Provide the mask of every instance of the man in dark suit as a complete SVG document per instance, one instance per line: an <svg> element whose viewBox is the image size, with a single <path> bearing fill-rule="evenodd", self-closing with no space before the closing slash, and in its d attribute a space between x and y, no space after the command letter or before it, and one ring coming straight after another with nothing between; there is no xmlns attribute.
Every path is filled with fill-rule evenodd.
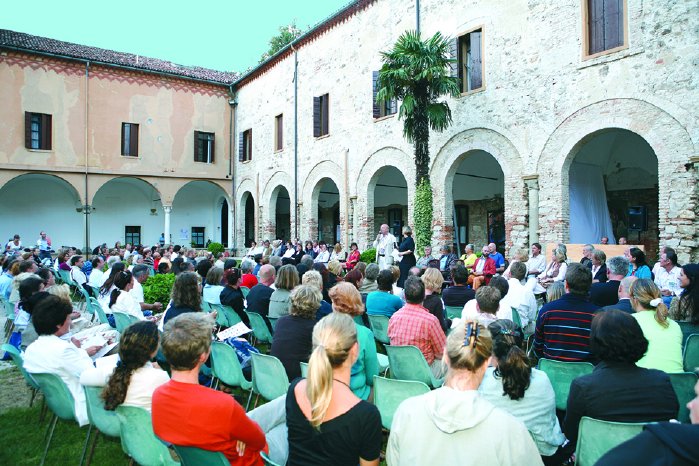
<svg viewBox="0 0 699 466"><path fill-rule="evenodd" d="M597 312L601 312L613 309L621 310L630 314L636 313L631 304L629 293L630 288L632 284L637 278L633 276L629 276L621 280L618 290L618 302L615 304L606 306L601 309Z"/></svg>
<svg viewBox="0 0 699 466"><path fill-rule="evenodd" d="M591 244L587 244L583 246L583 257L580 261L580 263L591 269L592 267L592 256L594 248Z"/></svg>
<svg viewBox="0 0 699 466"><path fill-rule="evenodd" d="M619 301L618 292L620 281L628 274L629 266L629 261L623 256L615 256L607 261L607 275L609 280L604 283L594 283L590 290L590 300L596 305L601 307L613 305Z"/></svg>
<svg viewBox="0 0 699 466"><path fill-rule="evenodd" d="M267 319L269 308L270 298L274 290L271 286L275 281L276 277L274 267L268 264L261 266L259 274L259 283L251 288L246 299L248 310L259 314L263 317L269 328L270 332L272 331L271 323Z"/></svg>

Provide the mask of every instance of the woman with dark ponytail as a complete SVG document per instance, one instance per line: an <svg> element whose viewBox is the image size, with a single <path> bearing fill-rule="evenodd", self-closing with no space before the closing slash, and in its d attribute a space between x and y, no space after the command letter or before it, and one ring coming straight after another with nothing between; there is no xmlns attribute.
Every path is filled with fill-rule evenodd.
<svg viewBox="0 0 699 466"><path fill-rule="evenodd" d="M123 271L117 273L114 279L114 289L110 292L109 308L112 313L118 312L136 317L140 320L146 320L139 303L133 297L130 292L133 287L133 274L129 271Z"/></svg>
<svg viewBox="0 0 699 466"><path fill-rule="evenodd" d="M561 464L570 453L559 448L566 441L556 416L555 395L546 373L531 367L525 352L521 348L524 337L520 328L509 320L498 320L490 324L488 328L492 336L493 348L492 366L488 368L479 389L480 394L494 405L506 411L524 423L534 440L545 464Z"/></svg>
<svg viewBox="0 0 699 466"><path fill-rule="evenodd" d="M122 262L115 262L109 270L109 275L100 288L99 293L97 298L100 305L107 314L111 314L109 307L111 292L115 289L114 282L117 275L125 270L125 264Z"/></svg>
<svg viewBox="0 0 699 466"><path fill-rule="evenodd" d="M105 409L112 410L121 405L142 407L150 412L152 395L156 388L170 380L167 373L151 364L150 360L155 357L158 349L159 339L159 334L155 323L145 321L136 323L128 327L121 336L119 348L119 356L120 360L102 392L102 397L105 402Z"/></svg>

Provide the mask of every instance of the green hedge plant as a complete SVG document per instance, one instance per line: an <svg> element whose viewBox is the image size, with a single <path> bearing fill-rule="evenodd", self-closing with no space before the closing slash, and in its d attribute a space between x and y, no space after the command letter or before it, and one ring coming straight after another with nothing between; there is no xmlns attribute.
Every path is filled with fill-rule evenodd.
<svg viewBox="0 0 699 466"><path fill-rule="evenodd" d="M369 264L369 263L373 263L375 262L376 254L376 249L374 248L370 248L360 254L360 261Z"/></svg>
<svg viewBox="0 0 699 466"><path fill-rule="evenodd" d="M215 242L213 242L208 245L207 250L213 254L215 258L217 254L220 253L224 252L225 248L222 243Z"/></svg>
<svg viewBox="0 0 699 466"><path fill-rule="evenodd" d="M163 304L163 308L164 310L171 298L171 294L175 279L175 275L170 273L166 274L158 274L149 277L143 285L145 303L150 303L159 302Z"/></svg>

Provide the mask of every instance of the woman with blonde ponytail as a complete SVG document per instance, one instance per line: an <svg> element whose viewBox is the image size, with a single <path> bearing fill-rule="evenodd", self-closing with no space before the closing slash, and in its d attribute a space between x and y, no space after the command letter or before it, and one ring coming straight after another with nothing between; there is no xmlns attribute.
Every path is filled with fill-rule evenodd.
<svg viewBox="0 0 699 466"><path fill-rule="evenodd" d="M298 465L371 466L378 466L382 439L380 415L376 407L358 398L350 388L351 369L358 356L357 330L353 319L347 315L335 312L321 319L315 326L313 332L313 350L309 359L308 379L298 379L290 385L286 400L286 408L289 449L288 466Z"/></svg>
<svg viewBox="0 0 699 466"><path fill-rule="evenodd" d="M683 372L682 345L682 330L676 322L668 318L668 308L663 302L659 289L651 279L637 279L631 286L629 291L631 304L636 312L633 316L638 322L649 344L647 353L636 364L640 367L663 370L668 373Z"/></svg>

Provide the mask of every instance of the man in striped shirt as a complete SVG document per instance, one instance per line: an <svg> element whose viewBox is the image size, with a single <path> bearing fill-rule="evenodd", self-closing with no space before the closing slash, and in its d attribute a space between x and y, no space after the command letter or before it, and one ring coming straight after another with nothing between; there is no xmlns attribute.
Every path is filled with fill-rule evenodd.
<svg viewBox="0 0 699 466"><path fill-rule="evenodd" d="M568 362L587 361L591 360L589 344L591 322L596 312L600 307L590 302L588 295L591 286L592 278L590 269L579 263L569 264L565 277L565 284L566 294L562 297L543 306L538 315L534 341L534 351L538 357Z"/></svg>

